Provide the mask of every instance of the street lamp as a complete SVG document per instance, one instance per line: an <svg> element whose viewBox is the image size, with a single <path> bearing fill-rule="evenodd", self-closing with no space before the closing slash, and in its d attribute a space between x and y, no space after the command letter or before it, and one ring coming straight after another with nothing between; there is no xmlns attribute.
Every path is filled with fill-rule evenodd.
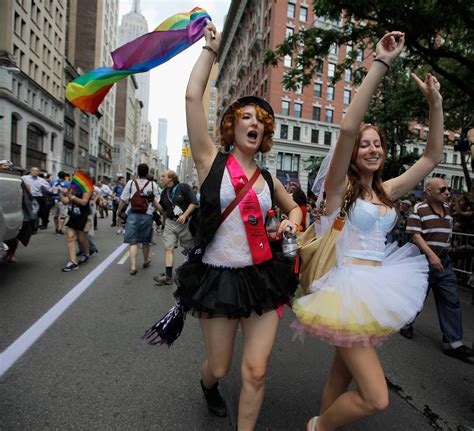
<svg viewBox="0 0 474 431"><path fill-rule="evenodd" d="M20 70L17 65L15 61L15 59L10 53L5 50L0 50L0 67L4 69L13 74L19 74Z"/></svg>

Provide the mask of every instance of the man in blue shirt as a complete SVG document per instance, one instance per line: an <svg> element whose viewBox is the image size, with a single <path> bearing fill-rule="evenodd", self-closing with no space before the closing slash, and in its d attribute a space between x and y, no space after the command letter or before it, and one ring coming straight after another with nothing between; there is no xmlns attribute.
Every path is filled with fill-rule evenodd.
<svg viewBox="0 0 474 431"><path fill-rule="evenodd" d="M113 189L112 194L112 199L113 199L112 203L113 207L112 212L112 222L111 227L116 226L117 222L117 212L118 206L125 184L125 177L121 176L117 178L117 182Z"/></svg>

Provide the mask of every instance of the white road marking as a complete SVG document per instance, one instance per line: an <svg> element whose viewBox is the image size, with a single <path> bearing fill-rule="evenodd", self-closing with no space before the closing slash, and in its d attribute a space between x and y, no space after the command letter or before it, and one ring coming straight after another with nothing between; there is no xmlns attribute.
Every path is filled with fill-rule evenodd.
<svg viewBox="0 0 474 431"><path fill-rule="evenodd" d="M118 248L103 261L48 311L40 318L2 353L0 355L0 376L2 376L38 339L74 302L95 280L124 250L129 244L121 244Z"/></svg>
<svg viewBox="0 0 474 431"><path fill-rule="evenodd" d="M128 250L123 256L117 263L117 264L122 265L124 264L129 257L130 254Z"/></svg>

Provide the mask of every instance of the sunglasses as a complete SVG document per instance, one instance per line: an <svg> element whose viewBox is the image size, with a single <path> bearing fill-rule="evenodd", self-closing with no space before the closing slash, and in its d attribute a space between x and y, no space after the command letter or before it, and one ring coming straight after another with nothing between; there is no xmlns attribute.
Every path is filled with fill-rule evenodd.
<svg viewBox="0 0 474 431"><path fill-rule="evenodd" d="M448 187L444 186L440 188L439 187L439 192L442 193L447 192L445 191L451 192L451 187Z"/></svg>

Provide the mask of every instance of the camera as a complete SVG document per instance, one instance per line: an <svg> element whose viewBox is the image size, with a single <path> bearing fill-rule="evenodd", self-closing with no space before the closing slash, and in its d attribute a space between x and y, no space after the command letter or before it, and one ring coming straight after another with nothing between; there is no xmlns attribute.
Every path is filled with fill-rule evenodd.
<svg viewBox="0 0 474 431"><path fill-rule="evenodd" d="M154 196L153 191L150 190L145 193L141 193L141 197L143 197L150 203L154 201Z"/></svg>

